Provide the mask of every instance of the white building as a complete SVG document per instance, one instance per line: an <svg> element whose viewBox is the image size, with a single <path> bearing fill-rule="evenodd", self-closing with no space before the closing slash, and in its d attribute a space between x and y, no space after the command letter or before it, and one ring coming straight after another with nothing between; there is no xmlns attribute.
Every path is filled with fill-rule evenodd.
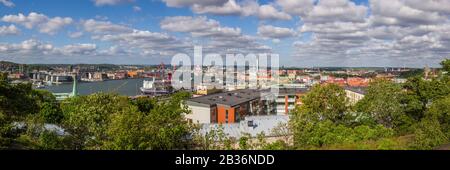
<svg viewBox="0 0 450 170"><path fill-rule="evenodd" d="M366 93L365 88L361 87L346 87L345 90L347 98L349 98L349 101L351 105L353 105L355 104L362 99L363 99Z"/></svg>

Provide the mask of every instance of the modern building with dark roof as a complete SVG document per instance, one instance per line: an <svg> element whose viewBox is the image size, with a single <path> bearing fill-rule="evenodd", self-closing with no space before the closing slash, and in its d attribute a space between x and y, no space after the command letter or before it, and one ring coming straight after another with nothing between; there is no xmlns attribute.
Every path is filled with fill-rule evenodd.
<svg viewBox="0 0 450 170"><path fill-rule="evenodd" d="M267 99L270 94L267 90L245 89L203 96L192 98L186 101L186 105L191 109L192 113L185 115L187 119L195 123L225 123L225 124L238 122L246 116L255 115L272 115L276 114L275 109L275 101Z"/></svg>

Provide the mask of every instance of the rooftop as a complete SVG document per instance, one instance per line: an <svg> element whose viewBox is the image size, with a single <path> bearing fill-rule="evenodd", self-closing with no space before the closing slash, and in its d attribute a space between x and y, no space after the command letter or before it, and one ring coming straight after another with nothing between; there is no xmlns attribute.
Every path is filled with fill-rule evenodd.
<svg viewBox="0 0 450 170"><path fill-rule="evenodd" d="M279 94L284 95L293 95L301 93L305 93L308 92L309 89L308 88L304 88L290 87L283 87L279 88Z"/></svg>
<svg viewBox="0 0 450 170"><path fill-rule="evenodd" d="M238 139L248 133L252 137L256 137L263 132L266 137L274 137L277 135L273 133L273 129L277 127L283 123L288 123L290 117L286 115L269 115L265 116L248 116L244 118L246 119L238 123L228 124L203 124L199 132L205 134L212 130L218 130L222 125L223 131L228 137L232 137Z"/></svg>
<svg viewBox="0 0 450 170"><path fill-rule="evenodd" d="M347 86L346 88L345 86L345 90L347 90L357 93L365 95L367 93L366 89L368 88L366 87L351 87Z"/></svg>

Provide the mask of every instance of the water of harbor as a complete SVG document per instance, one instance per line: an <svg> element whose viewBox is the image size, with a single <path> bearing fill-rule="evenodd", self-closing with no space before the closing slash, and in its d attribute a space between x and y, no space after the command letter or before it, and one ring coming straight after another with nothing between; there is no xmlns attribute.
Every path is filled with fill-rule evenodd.
<svg viewBox="0 0 450 170"><path fill-rule="evenodd" d="M78 93L81 95L88 95L94 93L102 92L109 93L115 93L120 95L133 96L140 95L140 88L143 84L143 80L152 80L150 79L124 79L122 80L110 80L98 82L78 82ZM72 92L72 83L67 84L47 86L41 90L47 90L53 93L68 93Z"/></svg>

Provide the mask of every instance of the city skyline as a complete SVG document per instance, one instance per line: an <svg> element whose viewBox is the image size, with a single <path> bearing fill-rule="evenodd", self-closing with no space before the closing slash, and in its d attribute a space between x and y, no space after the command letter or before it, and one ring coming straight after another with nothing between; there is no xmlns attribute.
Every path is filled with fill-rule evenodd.
<svg viewBox="0 0 450 170"><path fill-rule="evenodd" d="M450 1L442 0L432 1L410 0L278 0L271 1L263 0L184 0L102 0L64 1L50 0L40 1L12 0L0 0L0 60L29 64L67 64L88 63L97 64L101 63L118 64L158 64L162 62L169 63L176 53L185 53L192 57L194 46L203 46L204 54L211 53L225 54L230 53L276 53L280 55L280 66L310 67L314 66L387 67L437 67L442 59L450 58Z"/></svg>

